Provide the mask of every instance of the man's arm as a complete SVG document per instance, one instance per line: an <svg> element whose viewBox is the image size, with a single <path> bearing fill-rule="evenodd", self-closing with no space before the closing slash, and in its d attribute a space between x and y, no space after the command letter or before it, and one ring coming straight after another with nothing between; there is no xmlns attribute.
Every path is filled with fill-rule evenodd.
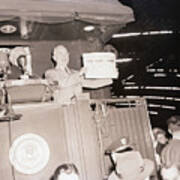
<svg viewBox="0 0 180 180"><path fill-rule="evenodd" d="M108 86L108 85L112 84L113 80L112 82L112 79L83 79L82 82L82 86L85 88L96 89L102 87Z"/></svg>

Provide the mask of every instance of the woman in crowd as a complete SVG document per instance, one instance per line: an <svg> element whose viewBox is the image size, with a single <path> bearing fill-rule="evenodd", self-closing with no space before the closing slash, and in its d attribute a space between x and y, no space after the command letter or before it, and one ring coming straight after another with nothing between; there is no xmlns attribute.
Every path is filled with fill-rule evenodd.
<svg viewBox="0 0 180 180"><path fill-rule="evenodd" d="M12 73L11 74L8 78L9 79L22 79L26 80L30 78L31 78L32 74L31 59L30 49L27 47L15 47L10 51L9 60L11 64L11 69Z"/></svg>
<svg viewBox="0 0 180 180"><path fill-rule="evenodd" d="M167 144L168 142L168 138L166 137L166 133L163 129L159 128L155 127L157 128L153 128L153 133L155 141L155 146L156 152L159 156L160 155L163 149Z"/></svg>
<svg viewBox="0 0 180 180"><path fill-rule="evenodd" d="M161 157L161 153L163 149L168 143L168 138L166 137L166 133L163 129L156 127L154 129L153 127L154 143L155 153L155 157L157 165L158 175L159 179L161 179L160 171L161 171L162 164Z"/></svg>
<svg viewBox="0 0 180 180"><path fill-rule="evenodd" d="M54 173L53 178L53 180L79 180L79 173L77 168L74 164L70 163L65 163L67 164L63 164L59 166L58 166Z"/></svg>

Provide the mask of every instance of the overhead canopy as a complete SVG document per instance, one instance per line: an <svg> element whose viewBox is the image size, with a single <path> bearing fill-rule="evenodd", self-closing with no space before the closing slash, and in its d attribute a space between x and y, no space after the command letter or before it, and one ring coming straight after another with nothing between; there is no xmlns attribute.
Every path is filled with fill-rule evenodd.
<svg viewBox="0 0 180 180"><path fill-rule="evenodd" d="M5 0L1 0L0 11L0 21L4 21L11 20L18 17L30 21L34 21L42 23L49 23L68 22L74 20L79 20L91 23L106 25L110 25L125 24L134 20L133 11L128 7L123 5L117 0L59 0Z"/></svg>

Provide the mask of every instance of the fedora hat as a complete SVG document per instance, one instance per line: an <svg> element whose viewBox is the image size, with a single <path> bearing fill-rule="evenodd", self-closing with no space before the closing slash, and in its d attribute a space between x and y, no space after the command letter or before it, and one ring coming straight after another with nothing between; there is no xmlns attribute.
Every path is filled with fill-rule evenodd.
<svg viewBox="0 0 180 180"><path fill-rule="evenodd" d="M152 161L148 159L143 159L139 151L131 151L130 152L126 152L119 155L118 160L117 158L116 170L112 172L108 179L109 180L143 180L150 176L154 169L154 166L153 161Z"/></svg>
<svg viewBox="0 0 180 180"><path fill-rule="evenodd" d="M114 165L117 163L118 156L122 153L129 151L131 151L135 148L134 147L132 143L131 144L128 137L121 137L119 138L111 144L110 145L106 150L105 153L107 155L109 155L111 160Z"/></svg>

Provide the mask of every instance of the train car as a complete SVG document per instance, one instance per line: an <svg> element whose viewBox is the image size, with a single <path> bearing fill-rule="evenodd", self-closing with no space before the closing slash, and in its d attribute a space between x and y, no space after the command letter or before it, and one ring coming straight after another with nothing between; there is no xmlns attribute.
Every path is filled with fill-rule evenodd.
<svg viewBox="0 0 180 180"><path fill-rule="evenodd" d="M0 179L13 180L38 180L51 179L55 170L60 164L67 163L73 163L77 166L81 179L88 180L92 179L97 180L108 178L112 164L109 156L106 152L113 142L116 142L119 138L126 137L132 142L134 149L140 151L144 158L148 158L155 162L150 121L147 111L145 99L141 98L127 99L112 99L110 92L111 76L106 82L102 77L99 81L95 78L85 82L84 88L80 87L80 91L75 88L77 86L65 86L69 82L76 82L82 69L82 57L83 53L104 52L105 43L112 37L112 34L117 32L128 23L134 21L134 15L132 9L122 4L117 0L107 1L94 0L90 1L70 0L66 1L60 0L4 0L0 7L0 63L1 68L0 97L1 102L0 121L0 159L1 163L0 168ZM51 60L55 55L53 50L58 44L68 49L67 53L70 59L68 63L64 65L63 72L67 72L61 82L51 81L55 71L50 71L50 80L47 71L55 68ZM154 177L156 177L156 171L154 171ZM61 88L58 84L63 84ZM21 58L25 58L24 62ZM74 78L78 73L78 77Z"/></svg>

